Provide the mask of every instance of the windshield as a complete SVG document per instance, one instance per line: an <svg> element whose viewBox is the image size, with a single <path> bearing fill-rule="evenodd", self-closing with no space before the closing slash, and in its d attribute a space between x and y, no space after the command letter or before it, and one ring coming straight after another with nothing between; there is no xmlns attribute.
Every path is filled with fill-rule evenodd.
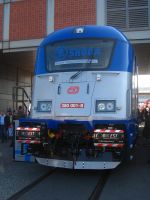
<svg viewBox="0 0 150 200"><path fill-rule="evenodd" d="M53 44L49 44L47 45L45 50L46 54L46 65L47 69L49 72L62 71L66 71L87 70L96 70L108 67L111 57L113 49L114 44L114 40L96 39L78 39L74 40L69 40L65 41L57 42Z"/></svg>

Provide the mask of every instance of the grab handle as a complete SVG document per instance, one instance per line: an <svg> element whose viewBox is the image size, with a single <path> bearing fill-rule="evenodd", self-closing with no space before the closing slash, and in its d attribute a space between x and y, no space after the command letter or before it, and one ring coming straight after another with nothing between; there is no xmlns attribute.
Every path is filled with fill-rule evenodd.
<svg viewBox="0 0 150 200"><path fill-rule="evenodd" d="M58 85L57 95L58 93L60 96L61 92L61 85Z"/></svg>

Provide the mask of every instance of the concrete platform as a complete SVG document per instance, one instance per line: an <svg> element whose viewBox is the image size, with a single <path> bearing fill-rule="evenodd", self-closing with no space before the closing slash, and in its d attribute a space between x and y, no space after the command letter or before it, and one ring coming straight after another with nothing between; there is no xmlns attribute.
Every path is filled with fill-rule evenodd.
<svg viewBox="0 0 150 200"><path fill-rule="evenodd" d="M131 199L140 200L149 200L150 198L150 163L148 163L148 160L150 160L150 141L149 139L145 139L141 136L140 135L137 145L134 159L131 163L127 164L121 165L119 167L112 171L110 176L104 188L101 196L99 200L133 200Z"/></svg>
<svg viewBox="0 0 150 200"><path fill-rule="evenodd" d="M134 199L139 200L150 200L150 164L147 162L150 158L150 140L145 139L140 136L137 145L134 160L130 163L121 165L114 170L112 170L111 174L104 188L99 200L130 200ZM12 158L13 151L11 147L10 148L8 143L0 144L0 200L4 200L8 199L11 195L20 190L35 180L47 173L51 169L48 167L33 163L19 162L14 161ZM64 199L68 200L67 198Z"/></svg>
<svg viewBox="0 0 150 200"><path fill-rule="evenodd" d="M30 183L34 181L42 176L47 173L50 169L50 167L43 166L35 163L33 163L17 162L13 160L13 150L11 146L10 148L8 143L0 143L0 200L4 200L8 199L11 195L20 190L26 186Z"/></svg>

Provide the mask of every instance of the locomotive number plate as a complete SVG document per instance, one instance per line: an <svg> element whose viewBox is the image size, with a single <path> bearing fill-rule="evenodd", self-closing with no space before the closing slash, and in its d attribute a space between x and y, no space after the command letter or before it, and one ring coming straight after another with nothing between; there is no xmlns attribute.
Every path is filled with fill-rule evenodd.
<svg viewBox="0 0 150 200"><path fill-rule="evenodd" d="M63 108L84 108L84 103L61 103L60 107Z"/></svg>

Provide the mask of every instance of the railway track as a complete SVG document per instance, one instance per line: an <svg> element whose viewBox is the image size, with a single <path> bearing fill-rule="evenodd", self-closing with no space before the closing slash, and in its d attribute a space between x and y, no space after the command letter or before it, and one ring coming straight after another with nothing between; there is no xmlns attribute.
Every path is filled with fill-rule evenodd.
<svg viewBox="0 0 150 200"><path fill-rule="evenodd" d="M100 200L100 196L107 180L109 176L110 172L111 171L104 171L97 184L91 195L88 200L98 200L99 199Z"/></svg>
<svg viewBox="0 0 150 200"><path fill-rule="evenodd" d="M54 200L54 199L61 200L69 200L71 199L76 200L80 199L81 200L99 200L103 189L107 180L109 176L109 171L105 170L106 171L97 171L93 172L89 171L88 172L78 171L80 172L57 169L56 168L51 170L46 174L30 184L18 192L14 194L6 200L22 200L33 199L33 196L36 200L40 200L43 195L45 200L49 199ZM39 188L47 188L45 187L49 187L48 191ZM86 191L87 195L81 195L81 193L85 193ZM62 185L66 185L66 186L63 190L59 189L65 187ZM59 177L62 179L62 182L60 182ZM51 184L56 181L56 184ZM50 190L50 185L52 188L52 190ZM63 179L66 175L66 179L64 178L64 181ZM88 174L89 176L91 178L88 178ZM65 189L68 188L68 191ZM82 186L85 185L85 187Z"/></svg>
<svg viewBox="0 0 150 200"><path fill-rule="evenodd" d="M42 176L36 180L34 181L30 184L25 187L19 191L17 192L7 199L8 200L17 200L18 199L26 193L28 192L37 185L41 182L46 178L52 174L53 172L54 174L55 169L50 170L48 173L47 173Z"/></svg>

